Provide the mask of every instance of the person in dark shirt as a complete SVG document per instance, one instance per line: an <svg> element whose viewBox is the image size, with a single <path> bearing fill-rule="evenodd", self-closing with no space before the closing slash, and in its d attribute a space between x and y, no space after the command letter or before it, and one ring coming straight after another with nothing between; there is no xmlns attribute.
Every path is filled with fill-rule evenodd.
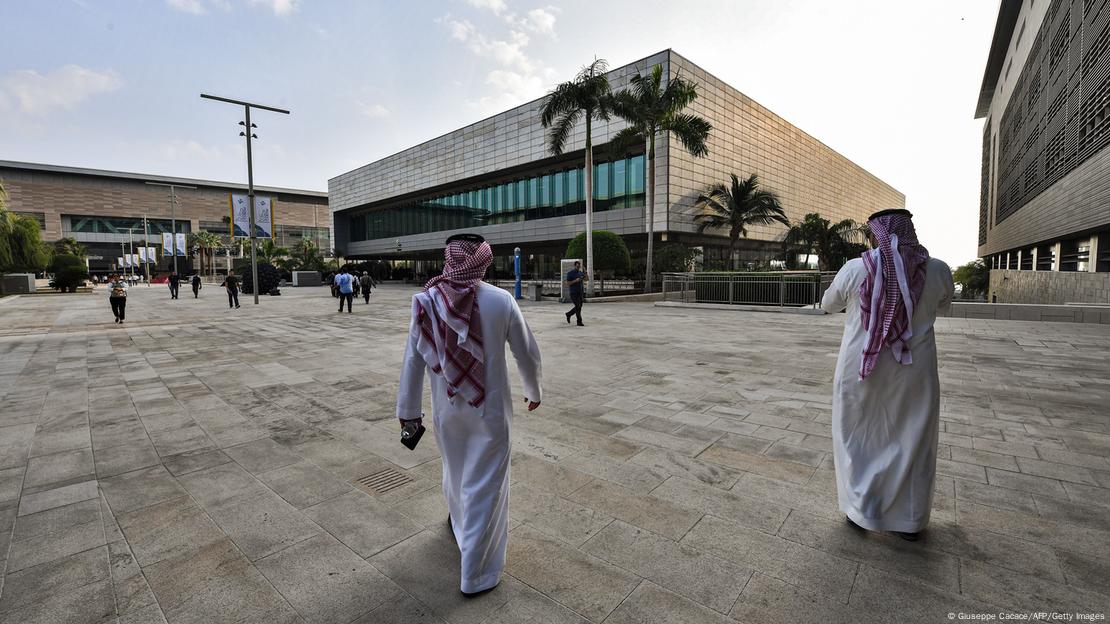
<svg viewBox="0 0 1110 624"><path fill-rule="evenodd" d="M180 282L180 277L178 273L174 270L169 277L168 283L171 294L171 299L178 299L179 288Z"/></svg>
<svg viewBox="0 0 1110 624"><path fill-rule="evenodd" d="M581 263L576 261L573 269L566 274L566 281L574 307L565 314L568 325L571 320L571 316L576 316L578 326L584 326L582 319L581 312L583 301L583 286L584 274L581 270Z"/></svg>
<svg viewBox="0 0 1110 624"><path fill-rule="evenodd" d="M194 292L194 298L199 298L199 291L202 287L202 282L199 273L195 273L192 277L191 283L193 294Z"/></svg>
<svg viewBox="0 0 1110 624"><path fill-rule="evenodd" d="M238 299L239 285L239 279L233 270L230 270L222 285L226 288L229 302L229 308L238 308L240 307Z"/></svg>

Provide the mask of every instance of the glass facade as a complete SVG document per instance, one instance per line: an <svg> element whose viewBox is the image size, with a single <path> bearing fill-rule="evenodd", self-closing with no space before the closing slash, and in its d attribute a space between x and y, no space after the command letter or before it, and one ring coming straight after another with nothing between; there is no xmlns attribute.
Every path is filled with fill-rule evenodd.
<svg viewBox="0 0 1110 624"><path fill-rule="evenodd" d="M144 232L144 221L142 217L114 217L67 215L62 215L63 220L69 223L68 229L64 228L66 233L88 233L127 234L129 229L133 229L136 235ZM146 223L146 230L152 235L158 235L172 232L172 219L153 219L147 218ZM190 222L185 219L179 219L176 223L176 232L190 232Z"/></svg>
<svg viewBox="0 0 1110 624"><path fill-rule="evenodd" d="M531 220L585 214L584 167L576 167L523 178L498 184L475 187L447 194L418 198L351 216L351 241L362 241ZM637 156L612 162L597 163L594 168L594 211L601 211L644 206L644 155Z"/></svg>

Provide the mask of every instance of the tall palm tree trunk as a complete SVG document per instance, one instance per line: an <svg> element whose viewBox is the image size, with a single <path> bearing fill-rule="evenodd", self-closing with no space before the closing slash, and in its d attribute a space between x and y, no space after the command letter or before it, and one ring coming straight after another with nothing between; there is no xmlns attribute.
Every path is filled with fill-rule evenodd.
<svg viewBox="0 0 1110 624"><path fill-rule="evenodd" d="M651 132L648 138L648 153L646 161L646 166L648 170L646 198L647 208L647 250L645 284L645 293L652 292L653 272L654 213L655 191L655 179L656 175L654 163L655 157L655 139L654 132Z"/></svg>
<svg viewBox="0 0 1110 624"><path fill-rule="evenodd" d="M592 129L592 111L587 111L586 118L585 170L586 216L586 248L587 252L586 265L586 288L585 293L587 297L592 297L594 293L593 282L594 267L593 260L593 176Z"/></svg>

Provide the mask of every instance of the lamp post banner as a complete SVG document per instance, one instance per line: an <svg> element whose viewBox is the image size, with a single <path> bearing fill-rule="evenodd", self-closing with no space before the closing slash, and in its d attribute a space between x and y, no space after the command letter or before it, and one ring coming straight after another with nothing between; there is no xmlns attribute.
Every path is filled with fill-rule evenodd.
<svg viewBox="0 0 1110 624"><path fill-rule="evenodd" d="M117 258L117 265L118 269L122 269L125 265L124 263L124 259L122 256L118 257Z"/></svg>
<svg viewBox="0 0 1110 624"><path fill-rule="evenodd" d="M171 233L162 233L162 251L163 257L173 254L173 237Z"/></svg>
<svg viewBox="0 0 1110 624"><path fill-rule="evenodd" d="M140 262L139 258L139 254L130 254L130 262L129 266L138 266Z"/></svg>
<svg viewBox="0 0 1110 624"><path fill-rule="evenodd" d="M182 232L178 232L176 235L176 255L181 256L186 256L186 235Z"/></svg>
<svg viewBox="0 0 1110 624"><path fill-rule="evenodd" d="M146 247L139 247L139 255L140 261L144 264L148 262Z"/></svg>
<svg viewBox="0 0 1110 624"><path fill-rule="evenodd" d="M242 194L231 194L229 202L230 206L233 237L249 237L250 225L250 217L248 195ZM274 225L273 208L273 199L269 197L254 196L255 214L255 237L260 238L273 238Z"/></svg>

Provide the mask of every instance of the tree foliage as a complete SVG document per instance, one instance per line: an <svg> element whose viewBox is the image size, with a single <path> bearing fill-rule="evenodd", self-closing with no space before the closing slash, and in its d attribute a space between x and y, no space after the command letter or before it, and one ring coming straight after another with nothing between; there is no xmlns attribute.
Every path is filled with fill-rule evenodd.
<svg viewBox="0 0 1110 624"><path fill-rule="evenodd" d="M729 258L731 264L738 239L748 235L748 226L756 224L768 224L776 222L789 226L789 221L775 192L759 188L758 176L753 173L745 180L741 181L736 174L731 174L731 184L718 183L710 186L700 194L695 206L701 212L695 215L699 233L703 233L707 229L727 229L729 237Z"/></svg>
<svg viewBox="0 0 1110 624"><path fill-rule="evenodd" d="M314 241L307 239L303 239L293 246L290 259L293 263L289 270L317 271L324 271L326 267L326 261L321 251Z"/></svg>
<svg viewBox="0 0 1110 624"><path fill-rule="evenodd" d="M593 233L594 245L594 261L596 266L585 268L596 271L611 271L615 273L626 273L631 267L631 258L629 250L623 239L618 235L610 231L596 230ZM586 233L582 232L569 242L566 254L566 258L584 258Z"/></svg>
<svg viewBox="0 0 1110 624"><path fill-rule="evenodd" d="M962 298L971 298L985 295L989 289L990 275L990 268L982 259L978 259L960 266L953 273L953 281L962 286Z"/></svg>
<svg viewBox="0 0 1110 624"><path fill-rule="evenodd" d="M660 273L686 272L692 270L692 264L700 254L699 250L679 243L667 243L662 245L654 251L654 261L653 270Z"/></svg>
<svg viewBox="0 0 1110 624"><path fill-rule="evenodd" d="M63 292L76 292L77 287L83 284L90 277L83 256L67 253L56 253L50 263L49 271L54 275L49 286Z"/></svg>
<svg viewBox="0 0 1110 624"><path fill-rule="evenodd" d="M4 209L0 200L0 273L37 273L43 271L50 261L51 250L42 240L38 222L34 219L18 215ZM0 186L0 198L3 198L3 190Z"/></svg>
<svg viewBox="0 0 1110 624"><path fill-rule="evenodd" d="M791 227L784 239L784 249L817 254L819 269L823 271L836 271L849 259L867 249L865 243L866 231L849 218L834 224L817 213L808 213L802 222Z"/></svg>
<svg viewBox="0 0 1110 624"><path fill-rule="evenodd" d="M81 257L87 256L87 250L85 246L72 237L64 237L54 242L53 249L55 254L66 254Z"/></svg>

